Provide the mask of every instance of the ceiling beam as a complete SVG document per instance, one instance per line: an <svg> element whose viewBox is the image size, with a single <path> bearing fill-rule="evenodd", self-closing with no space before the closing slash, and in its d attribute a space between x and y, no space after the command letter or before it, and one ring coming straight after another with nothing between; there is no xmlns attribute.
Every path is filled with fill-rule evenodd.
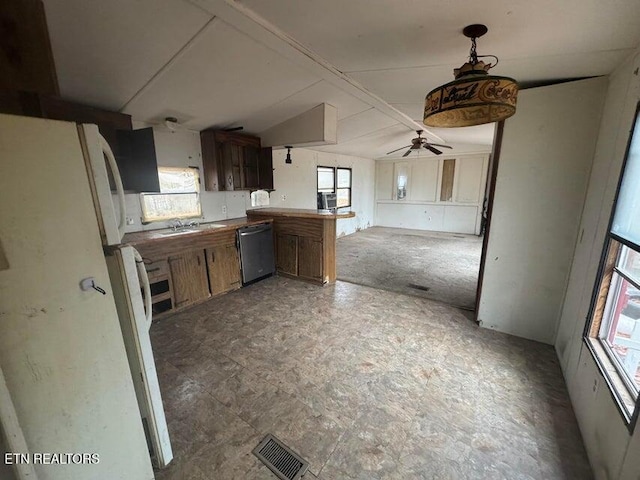
<svg viewBox="0 0 640 480"><path fill-rule="evenodd" d="M367 104L413 131L420 129L432 138L444 143L442 138L426 129L424 125L417 123L407 115L397 109L353 79L288 35L283 31L247 7L238 2L231 0L187 0L210 14L219 18L235 28L300 66L317 75L321 78Z"/></svg>

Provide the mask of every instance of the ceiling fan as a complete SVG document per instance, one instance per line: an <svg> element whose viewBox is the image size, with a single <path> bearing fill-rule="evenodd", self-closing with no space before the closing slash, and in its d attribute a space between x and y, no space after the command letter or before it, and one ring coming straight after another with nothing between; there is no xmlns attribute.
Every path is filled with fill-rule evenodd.
<svg viewBox="0 0 640 480"><path fill-rule="evenodd" d="M422 147L432 152L438 156L444 152L434 147L438 147L451 149L451 146L431 143L430 144L426 138L420 137L424 130L416 130L418 137L411 140L412 144L397 149L387 153L388 155L408 147L408 150L404 153L403 157L407 156L414 150L420 150Z"/></svg>

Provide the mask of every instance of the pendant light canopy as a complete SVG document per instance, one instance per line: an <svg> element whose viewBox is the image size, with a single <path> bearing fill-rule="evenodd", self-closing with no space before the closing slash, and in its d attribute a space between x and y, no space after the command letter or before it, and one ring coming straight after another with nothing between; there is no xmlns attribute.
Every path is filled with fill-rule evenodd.
<svg viewBox="0 0 640 480"><path fill-rule="evenodd" d="M423 123L431 127L464 127L490 123L508 118L515 113L518 88L517 82L513 78L489 75L488 71L498 63L498 58L492 55L484 55L478 56L476 52L476 39L485 34L488 30L485 25L476 24L465 27L462 33L472 40L469 61L454 71L455 80L433 90L426 96ZM485 63L477 58L491 57L495 59L495 64Z"/></svg>

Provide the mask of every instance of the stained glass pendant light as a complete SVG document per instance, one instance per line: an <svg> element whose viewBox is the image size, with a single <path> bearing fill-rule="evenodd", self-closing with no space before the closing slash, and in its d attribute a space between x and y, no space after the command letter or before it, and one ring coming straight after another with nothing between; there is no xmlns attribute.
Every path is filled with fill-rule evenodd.
<svg viewBox="0 0 640 480"><path fill-rule="evenodd" d="M487 32L488 28L484 25L474 24L463 28L463 34L471 40L472 44L468 61L458 69L454 69L455 80L433 90L426 95L423 121L425 125L432 127L464 127L490 123L508 118L515 113L518 88L517 82L513 78L490 75L488 70L496 66L499 59L492 55L476 55L476 40ZM486 63L478 58L492 57L496 60L494 64Z"/></svg>

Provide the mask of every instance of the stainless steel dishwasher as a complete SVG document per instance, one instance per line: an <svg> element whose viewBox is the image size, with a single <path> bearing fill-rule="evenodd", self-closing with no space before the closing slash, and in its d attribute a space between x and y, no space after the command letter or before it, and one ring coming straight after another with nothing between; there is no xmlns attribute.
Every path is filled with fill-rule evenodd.
<svg viewBox="0 0 640 480"><path fill-rule="evenodd" d="M271 275L275 272L275 267L272 224L261 224L259 225L249 226L238 229L238 239L240 254L243 285Z"/></svg>

